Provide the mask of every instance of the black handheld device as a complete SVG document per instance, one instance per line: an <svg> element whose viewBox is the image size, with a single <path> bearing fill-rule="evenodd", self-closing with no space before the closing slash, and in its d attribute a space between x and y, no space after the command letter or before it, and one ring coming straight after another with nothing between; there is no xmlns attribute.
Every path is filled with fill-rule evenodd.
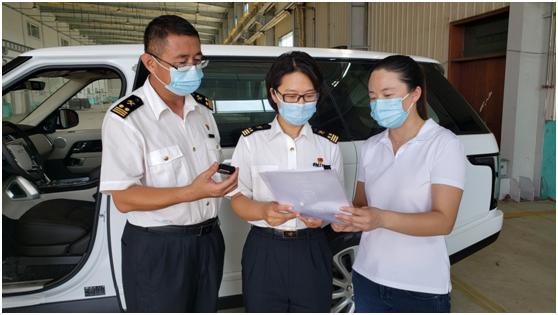
<svg viewBox="0 0 558 315"><path fill-rule="evenodd" d="M225 164L220 163L217 172L221 174L228 175L230 175L234 173L236 169L235 167Z"/></svg>

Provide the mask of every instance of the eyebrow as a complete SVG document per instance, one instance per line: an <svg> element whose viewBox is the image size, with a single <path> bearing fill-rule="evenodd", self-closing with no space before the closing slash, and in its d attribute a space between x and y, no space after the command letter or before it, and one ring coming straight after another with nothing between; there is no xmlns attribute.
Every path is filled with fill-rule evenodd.
<svg viewBox="0 0 558 315"><path fill-rule="evenodd" d="M304 93L314 92L317 90L313 89L310 89L303 92ZM285 92L291 91L294 92L298 92L297 90L291 89L286 89Z"/></svg>
<svg viewBox="0 0 558 315"><path fill-rule="evenodd" d="M177 58L187 58L191 56L187 54L185 54L177 56ZM194 53L194 57L198 56L202 56L201 50L200 52L199 52L195 54Z"/></svg>
<svg viewBox="0 0 558 315"><path fill-rule="evenodd" d="M381 92L390 91L388 90L393 90L396 88L394 87L389 87L382 89ZM375 93L374 91L370 90L369 89L369 93Z"/></svg>

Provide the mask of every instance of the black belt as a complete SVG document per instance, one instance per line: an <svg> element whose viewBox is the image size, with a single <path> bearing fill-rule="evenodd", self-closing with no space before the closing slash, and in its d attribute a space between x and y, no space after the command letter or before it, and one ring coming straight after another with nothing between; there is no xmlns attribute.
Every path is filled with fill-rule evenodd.
<svg viewBox="0 0 558 315"><path fill-rule="evenodd" d="M219 226L220 223L218 217L216 217L200 223L191 225L172 225L149 227L143 227L134 225L128 222L127 224L136 229L139 229L143 231L154 232L173 233L178 234L191 235L195 235L199 236L210 233L214 228Z"/></svg>
<svg viewBox="0 0 558 315"><path fill-rule="evenodd" d="M271 238L282 239L305 239L318 237L323 235L323 230L320 228L308 228L297 230L284 230L272 228L266 228L253 225L251 228L255 232L262 235L267 236Z"/></svg>

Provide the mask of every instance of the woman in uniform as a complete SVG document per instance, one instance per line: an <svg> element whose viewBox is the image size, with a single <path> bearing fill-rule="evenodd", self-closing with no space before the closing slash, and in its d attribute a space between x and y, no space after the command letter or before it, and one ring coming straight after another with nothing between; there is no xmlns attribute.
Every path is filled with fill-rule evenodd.
<svg viewBox="0 0 558 315"><path fill-rule="evenodd" d="M242 258L242 281L246 312L329 312L331 304L332 282L331 253L319 219L302 217L289 206L275 202L272 195L260 177L260 172L275 170L303 170L319 168L332 169L343 181L343 167L342 156L337 142L338 136L319 130L313 130L308 121L316 111L323 80L316 62L307 53L294 51L279 56L265 77L269 103L277 113L275 118L271 123L248 128L243 131L232 157L232 164L238 168L239 174L238 189L232 193L231 206L238 216L252 225L244 246Z"/></svg>

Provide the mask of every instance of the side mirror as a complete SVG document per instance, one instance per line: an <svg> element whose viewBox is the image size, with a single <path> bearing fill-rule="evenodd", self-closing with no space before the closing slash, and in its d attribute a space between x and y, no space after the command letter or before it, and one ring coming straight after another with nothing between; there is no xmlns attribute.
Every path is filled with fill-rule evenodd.
<svg viewBox="0 0 558 315"><path fill-rule="evenodd" d="M73 110L69 109L60 109L58 113L58 116L57 129L68 129L77 126L79 122L79 118L77 113Z"/></svg>

